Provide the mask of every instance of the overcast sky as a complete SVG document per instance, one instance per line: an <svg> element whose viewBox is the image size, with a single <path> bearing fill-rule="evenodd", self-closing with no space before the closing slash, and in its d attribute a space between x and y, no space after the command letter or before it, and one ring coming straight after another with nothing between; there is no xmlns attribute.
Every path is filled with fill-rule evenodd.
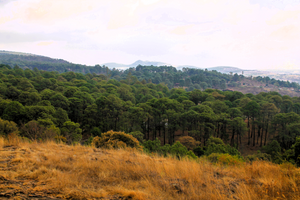
<svg viewBox="0 0 300 200"><path fill-rule="evenodd" d="M4 50L24 52L64 59L74 63L92 65L113 62L130 64L138 60L159 61L176 65L192 65L203 68L218 66L231 66L246 69L262 69L266 70L283 69L300 69L300 0L0 0L0 50Z"/></svg>

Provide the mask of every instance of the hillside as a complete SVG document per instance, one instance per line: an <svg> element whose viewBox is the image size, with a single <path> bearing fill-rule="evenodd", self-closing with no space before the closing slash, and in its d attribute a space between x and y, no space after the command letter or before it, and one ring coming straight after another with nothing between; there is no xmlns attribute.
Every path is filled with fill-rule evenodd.
<svg viewBox="0 0 300 200"><path fill-rule="evenodd" d="M55 59L44 56L43 56L32 54L17 52L4 51L0 51L0 59L3 64L5 64L13 61L18 62L40 62L52 63L67 64L72 64L62 59ZM21 65L20 67L22 67Z"/></svg>
<svg viewBox="0 0 300 200"><path fill-rule="evenodd" d="M220 66L216 67L208 68L208 70L215 70L219 72L228 74L229 73L235 73L242 74L242 71L246 71L244 70L239 68L226 66Z"/></svg>
<svg viewBox="0 0 300 200"><path fill-rule="evenodd" d="M0 199L68 199L139 200L191 200L201 199L205 200L216 199L240 199L249 200L272 199L298 199L300 194L299 190L300 180L300 170L290 165L278 165L261 161L256 161L252 163L236 164L227 166L222 164L213 164L204 159L199 159L198 161L160 157L139 152L131 149L125 150L108 150L82 146L69 146L52 142L40 143L31 143L23 142L13 136L7 141L0 137Z"/></svg>
<svg viewBox="0 0 300 200"><path fill-rule="evenodd" d="M115 68L118 69L125 70L129 68L134 68L138 66L138 65L147 66L170 66L170 64L168 64L160 62L150 61L145 61L139 60L133 63L128 65L116 63L105 63L101 65L104 65L110 68L111 69Z"/></svg>
<svg viewBox="0 0 300 200"><path fill-rule="evenodd" d="M58 59L54 59L47 57L30 54L15 52L0 51L0 64L6 64L12 67L16 65L24 69L35 69L49 71L56 71L60 73L71 71L78 73L89 74L87 73L103 74L119 81L129 79L150 82L157 84L163 83L167 85L169 89L176 88L183 88L189 91L196 89L204 90L208 88L219 89L223 90L228 88L228 89L245 93L250 93L257 94L260 92L276 91L283 95L299 96L298 92L299 84L294 82L282 81L259 76L254 78L237 75L240 73L245 72L245 74L250 73L249 71L244 71L238 68L224 66L206 69L198 69L191 66L180 66L174 67L164 63L159 62L143 61L139 60L129 65L126 65L114 63L107 63L102 66L98 65L92 66L88 66L70 63L64 60ZM296 76L292 76L293 80L297 80ZM251 73L258 72L260 71L250 71ZM246 82L248 83L243 85L240 84Z"/></svg>

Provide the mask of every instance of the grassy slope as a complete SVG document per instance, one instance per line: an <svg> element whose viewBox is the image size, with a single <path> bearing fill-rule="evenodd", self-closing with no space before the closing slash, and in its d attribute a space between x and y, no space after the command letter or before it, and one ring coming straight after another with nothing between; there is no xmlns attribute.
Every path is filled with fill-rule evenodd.
<svg viewBox="0 0 300 200"><path fill-rule="evenodd" d="M299 189L300 185L300 170L290 166L281 166L265 162L258 161L251 164L245 164L241 166L229 166L231 167L213 165L205 160L193 161L159 157L146 155L133 150L106 150L80 146L69 146L52 142L42 143L32 143L20 142L16 137L7 141L0 137L0 198L9 198L13 196L18 196L24 199L36 198L41 199L49 199L53 198L64 199L152 199L160 200L173 199L281 199L298 199L300 195Z"/></svg>
<svg viewBox="0 0 300 200"><path fill-rule="evenodd" d="M300 93L295 91L294 90L293 88L289 88L279 87L269 84L269 86L265 86L267 85L264 83L253 80L250 80L246 78L240 81L241 85L242 86L236 87L230 87L226 88L234 91L238 91L241 92L245 94L247 93L251 93L255 95L260 93L261 92L266 92L275 91L281 94L282 95L287 95L293 97L297 96L298 98L300 95ZM243 85L244 84L246 85Z"/></svg>

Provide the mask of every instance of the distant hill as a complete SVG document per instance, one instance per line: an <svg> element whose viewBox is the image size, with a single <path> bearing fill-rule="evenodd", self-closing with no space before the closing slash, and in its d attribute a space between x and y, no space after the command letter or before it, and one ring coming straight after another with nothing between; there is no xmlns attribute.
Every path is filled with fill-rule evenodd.
<svg viewBox="0 0 300 200"><path fill-rule="evenodd" d="M27 53L7 51L0 51L0 64L6 64L12 67L16 65L24 69L32 69L36 68L40 70L51 71L56 71L60 73L71 71L84 74L89 73L103 74L105 75L109 74L111 78L114 78L118 80L125 79L131 67L137 69L137 66L145 66L142 71L139 67L139 73L131 73L140 80L146 79L147 80L151 79L152 83L158 83L165 82L170 88L177 87L181 85L192 90L194 85L195 88L204 88L208 87L217 88L222 84L224 85L220 88L225 88L224 83L230 87L228 80L231 80L230 73L241 75L248 77L259 77L263 77L268 76L275 79L300 83L300 74L293 73L285 74L273 71L244 70L236 67L228 66L220 66L208 68L208 72L203 72L206 70L190 65L183 65L173 66L167 63L155 61L144 61L140 60L128 65L117 63L105 63L102 65L88 66L79 64L75 64L62 59L54 59L49 57ZM278 86L290 87L291 83L283 84L281 81ZM168 72L167 76L163 73ZM272 83L277 82L273 79ZM179 74L183 72L185 74ZM116 70L111 70L115 68Z"/></svg>
<svg viewBox="0 0 300 200"><path fill-rule="evenodd" d="M71 64L71 63L62 59L54 59L49 57L32 54L26 53L17 52L5 51L0 51L0 62L4 64L8 64L13 61L17 62L18 60L21 64L23 61L24 65L26 61L33 62L39 62L56 63L67 64ZM22 67L21 65L20 67Z"/></svg>
<svg viewBox="0 0 300 200"><path fill-rule="evenodd" d="M49 57L32 54L18 52L4 51L0 51L0 64L5 64L10 66L13 67L16 65L24 69L28 68L33 70L35 67L40 70L51 71L57 71L61 73L68 71L72 71L82 73L102 73L106 71L105 68L103 71L102 67L99 71L99 67L97 68L91 66L87 66L78 64L74 64L62 59L54 59Z"/></svg>
<svg viewBox="0 0 300 200"><path fill-rule="evenodd" d="M115 63L111 62L113 63L106 63L102 64L112 69L113 68L124 70L130 68L137 67L138 65L147 66L171 66L171 64L163 63L164 62L150 61L145 61L139 60L133 63L128 65L124 64Z"/></svg>
<svg viewBox="0 0 300 200"><path fill-rule="evenodd" d="M222 73L231 73L229 72L241 74L244 71L250 71L248 70L244 70L236 67L224 66L218 66L216 67L208 68L208 70L215 70Z"/></svg>

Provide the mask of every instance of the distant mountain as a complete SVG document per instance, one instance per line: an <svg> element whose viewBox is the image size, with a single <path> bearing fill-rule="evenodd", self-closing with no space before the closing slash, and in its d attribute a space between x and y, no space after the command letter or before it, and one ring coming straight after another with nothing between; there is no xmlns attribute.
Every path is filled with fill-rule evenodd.
<svg viewBox="0 0 300 200"><path fill-rule="evenodd" d="M27 69L32 69L36 68L40 70L51 71L57 71L60 73L68 71L72 71L82 73L104 73L105 71L106 70L98 67L96 68L93 66L87 66L78 64L74 64L62 59L54 59L49 57L32 54L26 53L17 52L5 51L0 51L0 64L5 64L10 66L13 67L16 65L24 69L29 68Z"/></svg>
<svg viewBox="0 0 300 200"><path fill-rule="evenodd" d="M104 63L101 67L100 65L90 66L72 63L62 59L56 59L44 56L27 53L8 51L0 51L0 64L6 64L12 67L16 65L24 69L26 68L33 69L36 67L40 70L51 71L57 71L60 73L68 71L78 72L84 74L89 73L104 74L107 72L106 66L111 69L116 68L116 69L125 70L129 68L134 68L139 65L146 66L172 66L179 70L183 70L181 69L186 68L205 69L190 65L174 65L167 63L155 61L146 61L138 60L131 64L125 65L127 64L111 63ZM248 70L241 69L236 67L226 66L218 66L216 67L206 68L210 71L215 70L222 73L229 74L230 72L239 74L240 75L257 77L258 76L262 77L267 76L280 80L300 83L300 70L288 71L270 71Z"/></svg>
<svg viewBox="0 0 300 200"><path fill-rule="evenodd" d="M145 61L139 60L133 63L128 65L124 64L114 63L105 63L101 65L104 65L110 68L123 69L124 69L124 70L129 68L136 67L139 65L146 66L152 66L150 65L157 66L171 66L171 64L163 63L164 62L150 61Z"/></svg>
<svg viewBox="0 0 300 200"><path fill-rule="evenodd" d="M244 70L236 67L224 66L216 66L218 67L206 68L209 70L211 70L209 71L215 70L222 73L231 73L229 72L241 74L244 71L253 71L251 70Z"/></svg>
<svg viewBox="0 0 300 200"><path fill-rule="evenodd" d="M12 61L26 62L26 61L33 62L39 62L52 63L69 64L71 63L62 59L54 59L49 57L43 56L27 53L18 52L6 51L0 51L0 62L4 64L10 64L8 63ZM21 65L20 67L22 67Z"/></svg>

